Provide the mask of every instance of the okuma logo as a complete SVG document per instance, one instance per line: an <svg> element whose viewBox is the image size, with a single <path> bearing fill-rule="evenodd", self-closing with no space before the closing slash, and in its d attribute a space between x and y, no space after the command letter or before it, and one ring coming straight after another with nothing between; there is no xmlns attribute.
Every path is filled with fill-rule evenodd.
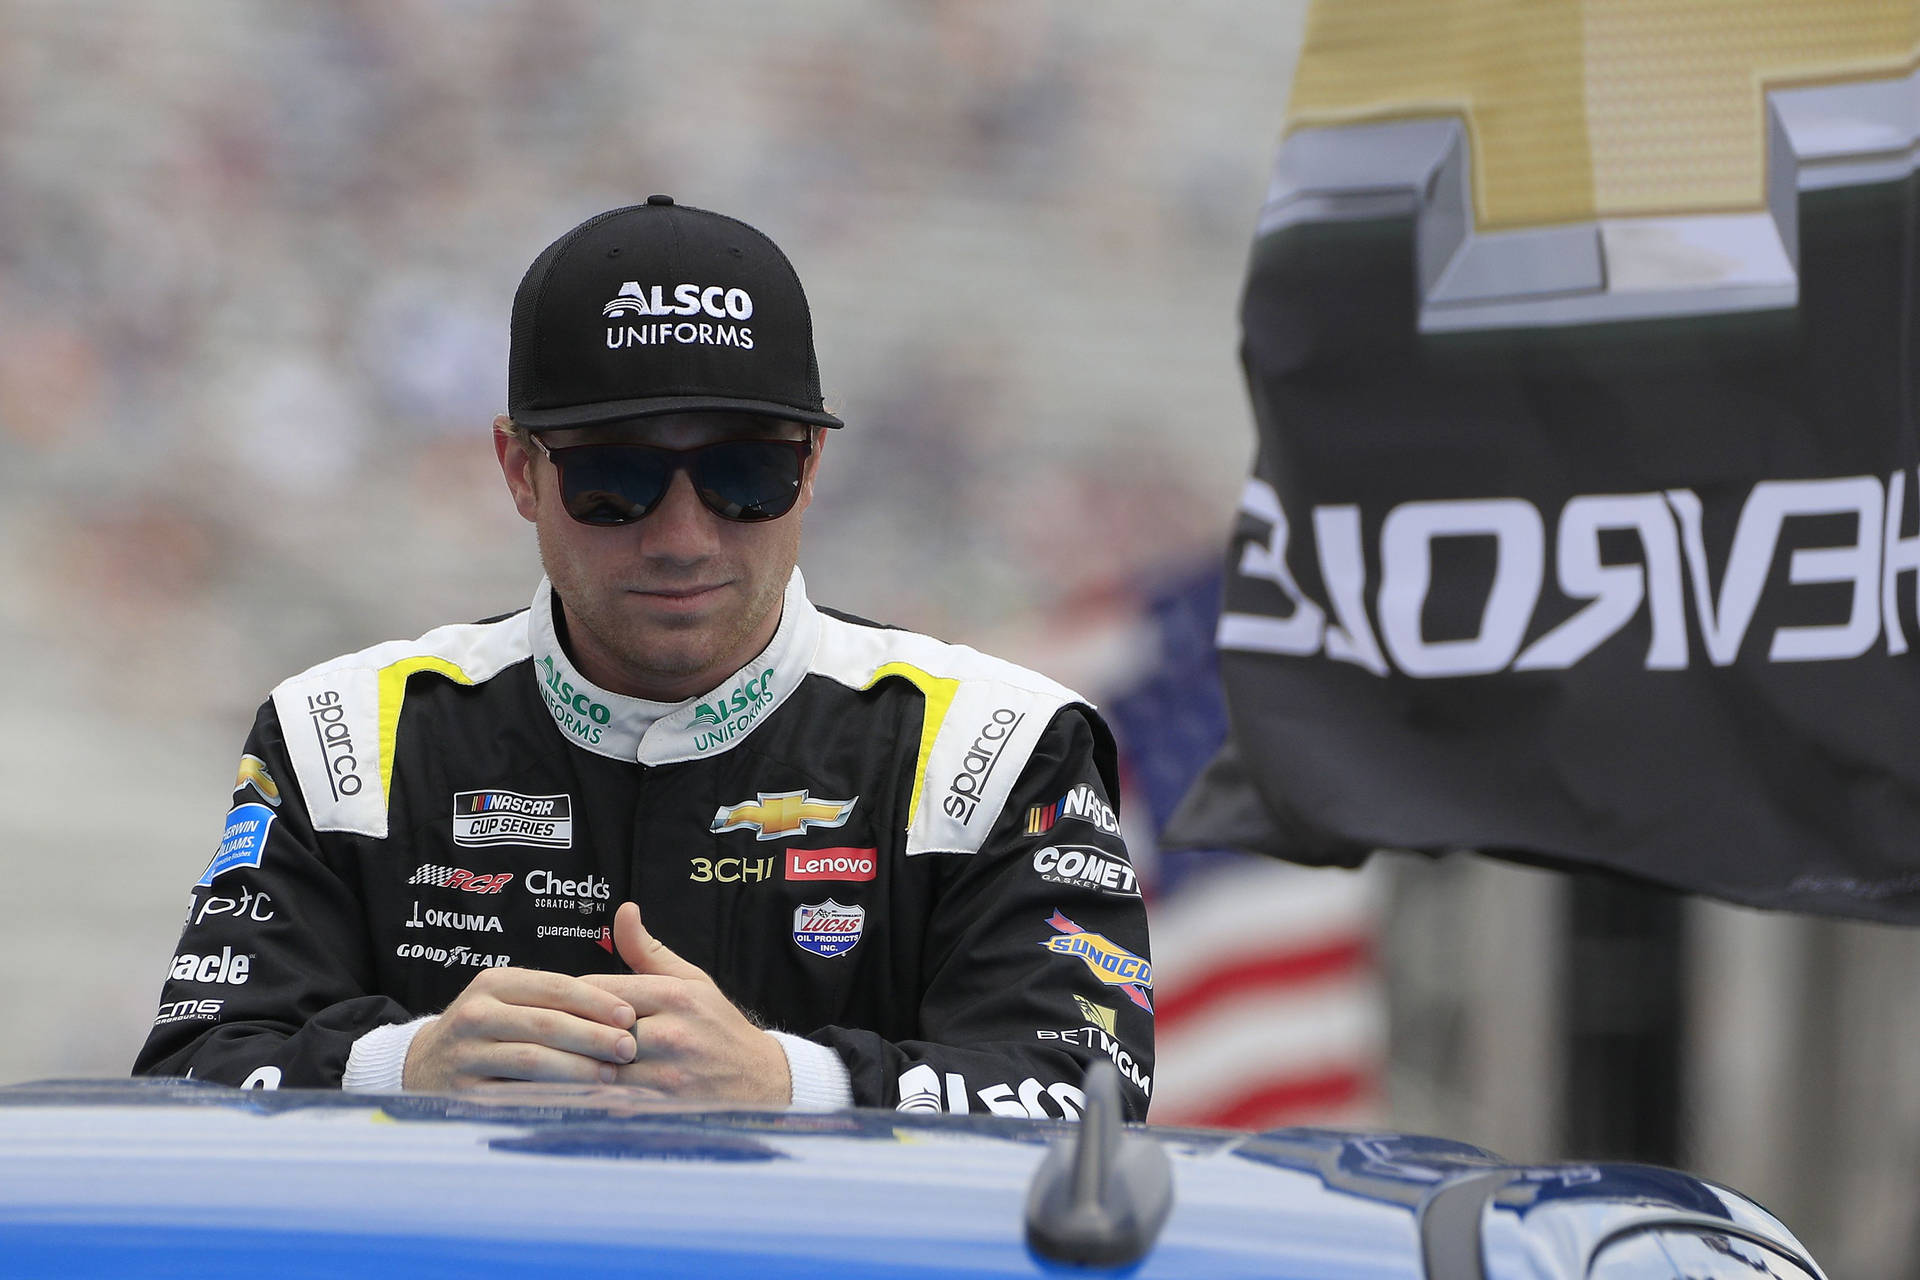
<svg viewBox="0 0 1920 1280"><path fill-rule="evenodd" d="M683 316L706 315L716 319L746 320L752 317L754 306L751 296L742 288L684 283L673 287L671 305L667 302L663 286L656 284L645 288L635 280L622 283L615 297L603 306L603 315L610 319L620 315Z"/></svg>

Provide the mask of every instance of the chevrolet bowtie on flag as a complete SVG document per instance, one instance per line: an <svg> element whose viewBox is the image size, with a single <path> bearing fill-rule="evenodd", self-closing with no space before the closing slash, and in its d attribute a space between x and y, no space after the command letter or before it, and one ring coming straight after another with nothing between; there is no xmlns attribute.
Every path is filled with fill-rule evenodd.
<svg viewBox="0 0 1920 1280"><path fill-rule="evenodd" d="M1219 642L1232 742L1182 809L1173 840L1254 847L1298 862L1355 864L1382 845L1440 853L1457 848L1618 872L1747 904L1905 922L1920 920L1920 663L1917 393L1920 389L1919 3L1593 0L1324 0L1313 5L1243 300L1243 358L1261 443L1232 540Z"/></svg>

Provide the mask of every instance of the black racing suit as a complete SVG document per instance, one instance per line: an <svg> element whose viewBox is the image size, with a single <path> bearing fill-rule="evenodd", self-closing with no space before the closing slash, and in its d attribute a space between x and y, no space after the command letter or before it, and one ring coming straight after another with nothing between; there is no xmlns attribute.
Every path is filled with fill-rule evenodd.
<svg viewBox="0 0 1920 1280"><path fill-rule="evenodd" d="M712 692L662 710L594 687L572 666L556 636L554 600L543 581L531 609L494 622L446 627L325 663L280 685L255 721L221 847L198 883L154 1026L134 1071L258 1085L336 1086L358 1036L445 1008L483 966L510 965L577 974L626 972L610 946L611 912L624 899L638 902L648 929L761 1022L836 1050L860 1106L1075 1116L1085 1062L1103 1053L1121 1067L1130 1116L1143 1118L1151 1088L1153 1022L1145 913L1114 815L1115 759L1109 731L1089 705L1044 677L965 648L817 611L795 571L777 635L764 654Z"/></svg>

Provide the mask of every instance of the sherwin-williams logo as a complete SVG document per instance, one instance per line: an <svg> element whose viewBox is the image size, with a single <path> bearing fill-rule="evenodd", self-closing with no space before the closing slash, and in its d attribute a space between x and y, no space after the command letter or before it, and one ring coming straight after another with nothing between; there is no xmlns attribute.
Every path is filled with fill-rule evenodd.
<svg viewBox="0 0 1920 1280"><path fill-rule="evenodd" d="M598 745L612 717L611 709L563 677L551 655L543 655L539 661L542 672L540 682L542 696L556 722L563 731L590 745Z"/></svg>
<svg viewBox="0 0 1920 1280"><path fill-rule="evenodd" d="M755 829L757 840L770 840L798 834L814 827L838 828L845 824L858 801L858 796L848 800L811 799L808 790L803 790L781 793L758 793L755 800L718 808L710 826L712 833L743 829Z"/></svg>
<svg viewBox="0 0 1920 1280"><path fill-rule="evenodd" d="M472 847L503 844L571 848L571 795L530 796L508 791L482 790L454 794L453 833L455 843Z"/></svg>
<svg viewBox="0 0 1920 1280"><path fill-rule="evenodd" d="M1060 936L1044 939L1040 945L1055 953L1080 958L1100 982L1118 988L1141 1008L1152 1011L1148 994L1152 985L1152 967L1150 962L1115 943L1103 935L1086 931L1057 910L1047 922Z"/></svg>
<svg viewBox="0 0 1920 1280"><path fill-rule="evenodd" d="M1049 805L1037 805L1030 808L1026 818L1025 835L1037 835L1049 832L1060 820L1073 819L1083 821L1110 835L1120 835L1120 824L1115 812L1090 785L1083 783L1076 786L1061 799Z"/></svg>
<svg viewBox="0 0 1920 1280"><path fill-rule="evenodd" d="M278 807L281 802L280 790L277 784L271 777L264 760L251 754L244 754L241 759L234 788L235 792L250 787L270 806Z"/></svg>
<svg viewBox="0 0 1920 1280"><path fill-rule="evenodd" d="M743 681L729 692L711 701L696 703L692 725L704 728L696 734L695 749L704 752L723 746L751 727L773 700L772 669L765 669Z"/></svg>
<svg viewBox="0 0 1920 1280"><path fill-rule="evenodd" d="M210 886L214 879L227 872L240 868L258 868L261 864L267 837L276 816L271 808L259 804L250 803L236 807L229 812L219 847L202 876L196 882L197 887Z"/></svg>

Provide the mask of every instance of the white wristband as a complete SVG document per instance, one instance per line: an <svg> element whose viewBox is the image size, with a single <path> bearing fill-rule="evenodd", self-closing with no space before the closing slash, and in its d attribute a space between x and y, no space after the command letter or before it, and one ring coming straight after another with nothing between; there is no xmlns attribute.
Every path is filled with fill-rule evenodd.
<svg viewBox="0 0 1920 1280"><path fill-rule="evenodd" d="M405 1061L413 1038L425 1026L438 1018L437 1014L423 1017L407 1023L383 1025L362 1035L352 1045L342 1079L342 1090L394 1093L402 1092Z"/></svg>

